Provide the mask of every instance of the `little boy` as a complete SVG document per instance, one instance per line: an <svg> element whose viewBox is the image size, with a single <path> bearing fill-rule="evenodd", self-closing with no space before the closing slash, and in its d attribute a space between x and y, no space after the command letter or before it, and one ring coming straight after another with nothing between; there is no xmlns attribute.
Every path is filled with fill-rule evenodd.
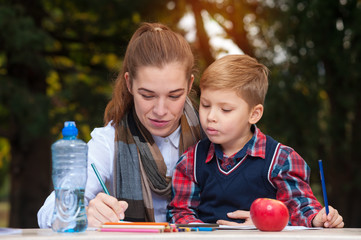
<svg viewBox="0 0 361 240"><path fill-rule="evenodd" d="M208 138L201 141L186 151L178 161L172 180L172 188L173 198L169 206L169 215L174 223L194 223L201 222L233 225L239 223L252 224L249 214L249 209L253 201L258 198L270 198L277 199L285 203L289 210L290 216L289 224L310 227L344 227L343 220L336 209L329 207L330 211L327 217L324 209L314 196L309 185L310 169L304 160L291 148L277 142L270 137L263 134L255 125L262 118L264 101L268 86L268 69L253 58L246 55L229 55L217 60L206 69L200 81L201 96L199 114L202 127Z"/></svg>

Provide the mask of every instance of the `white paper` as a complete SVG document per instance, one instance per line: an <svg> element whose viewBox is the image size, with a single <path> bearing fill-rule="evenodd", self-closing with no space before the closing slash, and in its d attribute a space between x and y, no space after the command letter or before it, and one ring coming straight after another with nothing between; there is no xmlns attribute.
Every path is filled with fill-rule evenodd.
<svg viewBox="0 0 361 240"><path fill-rule="evenodd" d="M21 229L9 228L0 228L0 235L8 235L17 234L21 234L22 232L22 230Z"/></svg>

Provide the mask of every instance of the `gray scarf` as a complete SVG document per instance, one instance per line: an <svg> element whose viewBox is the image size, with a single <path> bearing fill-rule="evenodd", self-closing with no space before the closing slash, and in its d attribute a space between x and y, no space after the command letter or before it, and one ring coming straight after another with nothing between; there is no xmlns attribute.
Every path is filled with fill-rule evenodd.
<svg viewBox="0 0 361 240"><path fill-rule="evenodd" d="M152 136L140 122L133 108L122 120L116 129L115 141L114 170L114 183L116 197L120 200L128 201L128 208L125 213L125 220L130 221L149 221L154 222L154 212L151 191L155 192L156 194L170 198L171 194L171 179L166 176L167 169L160 151L154 141ZM189 147L196 143L201 137L201 131L197 114L187 97L184 109L184 112L180 120L181 130L179 152L179 156Z"/></svg>

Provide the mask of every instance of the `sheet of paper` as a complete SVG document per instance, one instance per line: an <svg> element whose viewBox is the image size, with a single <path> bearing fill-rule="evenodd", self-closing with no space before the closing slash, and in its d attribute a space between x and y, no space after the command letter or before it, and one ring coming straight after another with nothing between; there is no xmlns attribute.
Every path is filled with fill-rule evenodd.
<svg viewBox="0 0 361 240"><path fill-rule="evenodd" d="M253 225L247 225L233 226L225 225L221 225L217 228L215 229L220 230L256 230L257 228ZM287 231L304 230L318 230L323 228L311 227L312 228L301 226L287 226L281 231Z"/></svg>
<svg viewBox="0 0 361 240"><path fill-rule="evenodd" d="M216 229L219 230L251 230L258 229L253 225L242 225L236 226L222 225L218 225L220 226Z"/></svg>
<svg viewBox="0 0 361 240"><path fill-rule="evenodd" d="M311 227L297 226L286 226L283 230L283 231L287 231L302 230L316 230L323 229L318 227L313 227L309 228Z"/></svg>
<svg viewBox="0 0 361 240"><path fill-rule="evenodd" d="M0 235L8 235L17 234L21 234L22 232L22 230L21 229L9 228L0 228Z"/></svg>

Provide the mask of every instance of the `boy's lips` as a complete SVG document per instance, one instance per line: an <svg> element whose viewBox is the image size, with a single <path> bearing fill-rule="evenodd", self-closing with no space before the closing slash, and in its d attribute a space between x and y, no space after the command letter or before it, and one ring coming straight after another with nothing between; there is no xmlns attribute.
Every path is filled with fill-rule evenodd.
<svg viewBox="0 0 361 240"><path fill-rule="evenodd" d="M208 127L206 130L207 134L211 135L215 135L218 134L218 130L217 130L213 128Z"/></svg>

